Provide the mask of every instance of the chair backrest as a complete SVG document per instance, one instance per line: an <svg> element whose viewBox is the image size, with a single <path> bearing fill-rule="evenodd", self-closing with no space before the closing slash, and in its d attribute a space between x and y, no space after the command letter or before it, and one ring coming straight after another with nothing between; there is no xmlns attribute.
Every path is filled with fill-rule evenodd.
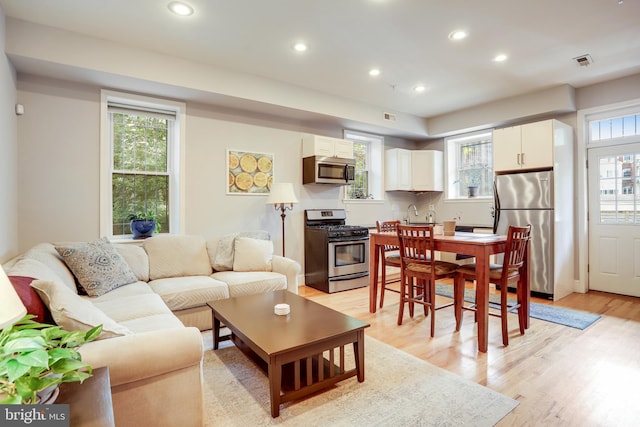
<svg viewBox="0 0 640 427"><path fill-rule="evenodd" d="M376 220L376 227L378 232L391 232L389 231L397 232L398 226L402 223L398 220L393 220L389 221L385 221L381 222ZM395 251L399 249L399 246L393 245L384 245L384 251L386 252L391 251Z"/></svg>
<svg viewBox="0 0 640 427"><path fill-rule="evenodd" d="M509 226L507 235L507 239L502 271L503 277L515 271L519 271L524 264L527 246L530 239L531 225L524 226L526 227Z"/></svg>
<svg viewBox="0 0 640 427"><path fill-rule="evenodd" d="M433 226L412 226L398 225L398 233L400 245L400 255L403 268L410 264L419 264L432 265L435 259L434 252L434 244L433 237L434 235Z"/></svg>

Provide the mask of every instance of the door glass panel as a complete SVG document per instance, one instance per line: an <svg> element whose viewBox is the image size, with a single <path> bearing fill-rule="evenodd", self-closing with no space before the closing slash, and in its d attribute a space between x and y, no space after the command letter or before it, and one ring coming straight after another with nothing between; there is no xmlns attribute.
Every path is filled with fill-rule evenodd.
<svg viewBox="0 0 640 427"><path fill-rule="evenodd" d="M599 172L600 205L599 212L599 222L605 224L635 224L640 223L640 153L627 153L618 155L600 157L598 162Z"/></svg>

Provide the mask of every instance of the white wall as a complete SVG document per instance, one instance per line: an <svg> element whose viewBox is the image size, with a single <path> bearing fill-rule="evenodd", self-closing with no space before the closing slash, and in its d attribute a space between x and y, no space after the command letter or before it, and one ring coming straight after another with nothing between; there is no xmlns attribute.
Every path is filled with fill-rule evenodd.
<svg viewBox="0 0 640 427"><path fill-rule="evenodd" d="M84 241L99 238L99 141L100 87L77 84L58 80L21 74L18 81L18 101L24 104L26 113L19 120L19 182L20 204L19 247L22 252L38 242L68 240ZM341 135L341 129L313 129L297 123L225 111L207 104L187 103L185 155L186 159L186 233L213 237L241 230L265 229L271 233L278 254L281 250L281 218L271 205L266 205L266 196L227 195L226 149L234 149L270 153L274 154L274 177L276 182L293 182L299 202L286 216L286 254L303 264L304 208L342 208L342 187L322 185L302 185L302 154L301 137L304 132ZM415 195L388 193L388 200L370 205L346 204L350 224L374 225L377 219L392 219L394 208L405 213L407 205L415 202ZM390 137L389 146L412 146L413 142Z"/></svg>
<svg viewBox="0 0 640 427"><path fill-rule="evenodd" d="M16 100L16 72L4 53L5 37L5 15L0 6L0 154L0 219L0 262L4 262L18 253L18 193L17 178L18 174L17 163L17 121L14 112L14 107Z"/></svg>

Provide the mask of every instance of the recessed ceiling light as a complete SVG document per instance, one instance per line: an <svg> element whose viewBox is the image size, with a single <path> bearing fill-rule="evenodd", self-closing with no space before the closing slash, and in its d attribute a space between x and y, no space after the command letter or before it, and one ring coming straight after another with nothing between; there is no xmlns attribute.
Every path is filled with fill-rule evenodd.
<svg viewBox="0 0 640 427"><path fill-rule="evenodd" d="M178 15L183 16L189 16L193 14L194 13L194 9L192 7L185 3L177 1L173 1L168 4L168 6L169 10Z"/></svg>
<svg viewBox="0 0 640 427"><path fill-rule="evenodd" d="M499 54L494 57L493 61L498 62L503 62L507 60L508 58L509 57L505 54Z"/></svg>
<svg viewBox="0 0 640 427"><path fill-rule="evenodd" d="M370 77L371 76L379 76L381 72L380 71L379 69L375 68L371 69L369 72Z"/></svg>
<svg viewBox="0 0 640 427"><path fill-rule="evenodd" d="M305 43L299 42L297 43L295 43L292 47L295 51L299 52L303 52L307 51L308 47Z"/></svg>
<svg viewBox="0 0 640 427"><path fill-rule="evenodd" d="M468 33L466 31L462 30L456 30L449 33L448 38L452 40L461 40L467 37L468 35Z"/></svg>
<svg viewBox="0 0 640 427"><path fill-rule="evenodd" d="M418 85L413 88L413 89L415 92L420 93L424 92L426 89L427 88L423 85Z"/></svg>

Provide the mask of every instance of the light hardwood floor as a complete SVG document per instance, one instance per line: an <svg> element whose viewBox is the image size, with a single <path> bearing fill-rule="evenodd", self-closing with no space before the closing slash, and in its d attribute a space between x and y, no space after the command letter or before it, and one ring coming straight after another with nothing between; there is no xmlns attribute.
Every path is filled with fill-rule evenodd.
<svg viewBox="0 0 640 427"><path fill-rule="evenodd" d="M498 426L640 426L640 299L598 292L571 295L555 303L533 298L534 302L544 303L601 314L602 318L584 331L531 318L530 327L522 337L519 333L516 314L509 317L510 345L503 348L499 318L490 317L489 330L489 348L486 354L477 352L476 330L472 313L465 312L461 331L456 334L452 307L436 311L436 329L434 338L429 338L429 320L425 321L422 310L416 310L416 316L411 320L406 312L403 325L397 326L398 294L389 291L385 298L385 306L374 314L368 311L368 287L332 294L301 286L300 295L370 323L371 327L366 329L366 334L445 369L518 400L520 405L500 422Z"/></svg>

